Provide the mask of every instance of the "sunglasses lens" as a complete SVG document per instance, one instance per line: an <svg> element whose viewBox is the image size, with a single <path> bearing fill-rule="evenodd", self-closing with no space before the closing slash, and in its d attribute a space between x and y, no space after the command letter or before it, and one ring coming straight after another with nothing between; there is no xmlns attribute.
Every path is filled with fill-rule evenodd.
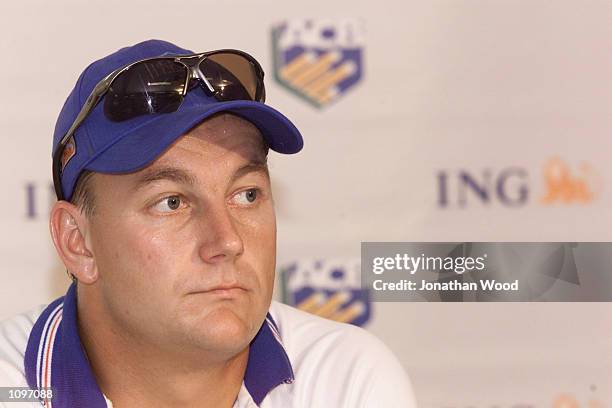
<svg viewBox="0 0 612 408"><path fill-rule="evenodd" d="M220 52L211 55L205 58L200 64L200 69L215 90L217 99L221 101L238 100L251 100L263 102L265 97L263 83L253 62L241 55L233 53L227 53Z"/></svg>
<svg viewBox="0 0 612 408"><path fill-rule="evenodd" d="M187 67L172 60L160 60L145 61L136 64L120 74L114 80L105 97L104 108L105 115L112 121L124 121L145 114L175 112L183 101L183 93L188 72Z"/></svg>

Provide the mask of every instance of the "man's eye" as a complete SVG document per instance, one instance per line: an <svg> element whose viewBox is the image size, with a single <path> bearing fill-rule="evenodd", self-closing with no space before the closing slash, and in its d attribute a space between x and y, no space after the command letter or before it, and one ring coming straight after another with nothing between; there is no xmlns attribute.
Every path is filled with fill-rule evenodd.
<svg viewBox="0 0 612 408"><path fill-rule="evenodd" d="M258 189L254 188L242 191L236 194L233 199L237 204L242 205L248 205L254 202L257 198L258 193Z"/></svg>
<svg viewBox="0 0 612 408"><path fill-rule="evenodd" d="M157 203L153 208L158 211L164 213L168 213L174 211L178 209L183 205L183 201L180 196L175 195L169 196L164 198Z"/></svg>

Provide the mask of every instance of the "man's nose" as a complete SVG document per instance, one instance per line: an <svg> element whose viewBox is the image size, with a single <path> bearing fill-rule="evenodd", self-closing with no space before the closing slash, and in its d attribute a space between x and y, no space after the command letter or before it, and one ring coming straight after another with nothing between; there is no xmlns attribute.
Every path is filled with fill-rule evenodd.
<svg viewBox="0 0 612 408"><path fill-rule="evenodd" d="M233 259L239 256L243 253L244 249L243 241L240 232L238 228L239 224L232 216L230 212L227 208L219 208L215 209L209 208L202 216L202 222L199 223L199 228L198 235L201 241L199 252L200 257L207 263L218 263Z"/></svg>

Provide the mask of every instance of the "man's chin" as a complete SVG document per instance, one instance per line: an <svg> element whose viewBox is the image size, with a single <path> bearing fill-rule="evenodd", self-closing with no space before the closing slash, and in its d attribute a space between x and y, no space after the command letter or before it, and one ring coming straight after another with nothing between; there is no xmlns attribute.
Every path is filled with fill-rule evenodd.
<svg viewBox="0 0 612 408"><path fill-rule="evenodd" d="M192 339L205 348L222 352L238 352L248 345L257 332L259 328L253 325L254 318L245 310L229 303L222 302L211 306L199 319L190 319L188 324Z"/></svg>

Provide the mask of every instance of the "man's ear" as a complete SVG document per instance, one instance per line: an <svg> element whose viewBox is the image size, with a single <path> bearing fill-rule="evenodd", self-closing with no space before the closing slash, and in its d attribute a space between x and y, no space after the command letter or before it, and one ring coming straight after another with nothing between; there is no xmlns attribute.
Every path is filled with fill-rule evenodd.
<svg viewBox="0 0 612 408"><path fill-rule="evenodd" d="M57 252L69 272L78 279L79 282L86 284L93 284L98 278L98 272L94 257L88 245L89 240L87 238L89 225L87 217L73 204L62 200L55 203L51 211L49 226L52 238Z"/></svg>

